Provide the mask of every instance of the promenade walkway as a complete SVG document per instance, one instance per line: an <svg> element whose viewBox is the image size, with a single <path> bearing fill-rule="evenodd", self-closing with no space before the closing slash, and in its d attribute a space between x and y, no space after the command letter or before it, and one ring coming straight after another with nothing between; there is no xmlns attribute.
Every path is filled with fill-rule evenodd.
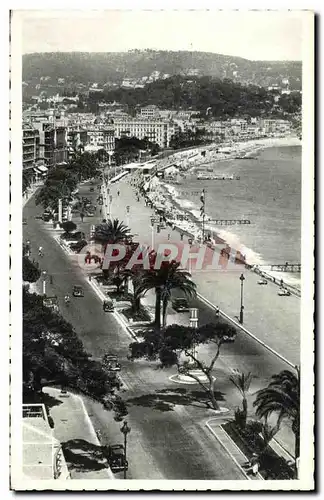
<svg viewBox="0 0 324 500"><path fill-rule="evenodd" d="M244 286L244 326L257 337L294 364L300 364L300 300L297 296L281 297L277 295L278 287L271 282L266 286L257 285L258 276L252 272L239 265L232 265L229 269L219 270L195 270L193 265L191 271L199 293L234 319L238 317L240 306L240 276L243 271L245 277ZM113 217L122 220L129 225L135 240L148 245L152 245L152 235L150 217L154 214L153 210L145 205L143 200L137 201L137 196L127 177L119 182L110 186L110 192L112 196L111 211ZM170 242L182 245L180 233L168 227L158 234L154 233L154 245ZM185 235L183 240L184 244L188 241ZM126 206L130 207L128 215Z"/></svg>

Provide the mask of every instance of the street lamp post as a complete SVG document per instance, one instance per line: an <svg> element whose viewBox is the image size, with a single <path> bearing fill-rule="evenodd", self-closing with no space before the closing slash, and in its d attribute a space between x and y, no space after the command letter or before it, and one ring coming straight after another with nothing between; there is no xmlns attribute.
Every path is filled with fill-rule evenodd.
<svg viewBox="0 0 324 500"><path fill-rule="evenodd" d="M130 433L131 429L128 425L126 421L125 421L120 429L120 430L124 436L124 479L126 479L127 465L127 435Z"/></svg>
<svg viewBox="0 0 324 500"><path fill-rule="evenodd" d="M130 220L129 222L130 212L130 206L126 206L126 223L129 228L129 224Z"/></svg>
<svg viewBox="0 0 324 500"><path fill-rule="evenodd" d="M190 274L191 276L192 274L192 264L191 257L190 255L193 242L193 241L190 237L188 240L189 247L190 249L188 263L188 270Z"/></svg>
<svg viewBox="0 0 324 500"><path fill-rule="evenodd" d="M243 298L243 284L245 279L243 273L242 273L239 279L240 279L241 283L241 298L240 313L239 320L240 324L243 324L244 311Z"/></svg>
<svg viewBox="0 0 324 500"><path fill-rule="evenodd" d="M46 293L46 283L47 271L42 271L43 287L43 294L45 297Z"/></svg>

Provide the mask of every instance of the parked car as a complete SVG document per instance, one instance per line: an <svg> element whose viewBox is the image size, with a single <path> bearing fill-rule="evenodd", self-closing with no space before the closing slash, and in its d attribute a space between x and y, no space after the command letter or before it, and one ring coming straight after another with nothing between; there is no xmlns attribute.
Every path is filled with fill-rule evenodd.
<svg viewBox="0 0 324 500"><path fill-rule="evenodd" d="M53 219L53 214L51 212L45 211L42 216L43 221L48 222Z"/></svg>
<svg viewBox="0 0 324 500"><path fill-rule="evenodd" d="M104 312L114 312L114 305L112 301L113 300L105 300L103 303L103 308Z"/></svg>
<svg viewBox="0 0 324 500"><path fill-rule="evenodd" d="M184 312L189 311L189 305L187 299L183 298L175 298L172 302L172 307L175 311L180 312Z"/></svg>
<svg viewBox="0 0 324 500"><path fill-rule="evenodd" d="M268 282L265 278L262 278L256 282L260 285L267 285L268 283Z"/></svg>
<svg viewBox="0 0 324 500"><path fill-rule="evenodd" d="M27 225L27 219L25 218L24 217L22 221L23 225Z"/></svg>
<svg viewBox="0 0 324 500"><path fill-rule="evenodd" d="M102 362L106 369L110 371L116 372L121 370L121 368L120 364L116 355L109 353L108 353L104 355Z"/></svg>
<svg viewBox="0 0 324 500"><path fill-rule="evenodd" d="M280 288L278 292L278 295L281 296L289 296L292 294L289 292L290 291L284 288Z"/></svg>
<svg viewBox="0 0 324 500"><path fill-rule="evenodd" d="M44 297L43 302L43 304L51 309L52 311L57 312L59 308L58 307L58 301L57 296L50 296L48 297Z"/></svg>
<svg viewBox="0 0 324 500"><path fill-rule="evenodd" d="M67 241L77 241L85 239L85 233L80 231L76 231L78 232L69 233L65 233L61 235L61 239L63 239Z"/></svg>
<svg viewBox="0 0 324 500"><path fill-rule="evenodd" d="M73 296L76 297L84 297L84 292L82 287L77 285L76 284L73 288Z"/></svg>
<svg viewBox="0 0 324 500"><path fill-rule="evenodd" d="M92 187L90 187L90 192L94 192L94 188Z"/></svg>
<svg viewBox="0 0 324 500"><path fill-rule="evenodd" d="M106 457L111 468L112 472L119 472L124 470L128 470L128 462L125 458L125 453L124 446L120 444L114 444L116 445L111 445L106 448Z"/></svg>
<svg viewBox="0 0 324 500"><path fill-rule="evenodd" d="M86 245L87 247L88 242L85 240L82 239L78 241L79 242L69 244L69 248L73 251L77 253L79 253Z"/></svg>

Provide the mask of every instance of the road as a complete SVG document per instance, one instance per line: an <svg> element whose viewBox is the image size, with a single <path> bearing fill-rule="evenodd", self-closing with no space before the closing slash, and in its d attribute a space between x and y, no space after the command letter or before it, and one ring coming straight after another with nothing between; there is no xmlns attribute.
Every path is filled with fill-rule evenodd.
<svg viewBox="0 0 324 500"><path fill-rule="evenodd" d="M119 357L122 363L122 375L126 389L123 396L127 401L129 410L128 422L132 429L128 442L129 478L140 479L223 479L245 479L241 471L226 453L219 443L212 437L204 424L214 413L197 403L195 392L191 387L177 385L168 378L175 370L158 370L155 363L127 361L128 347L131 340L114 316L103 312L101 302L87 282L81 269L74 264L53 239L49 226L34 217L42 213L32 198L24 207L24 216L29 221L24 227L24 240L30 239L32 248L32 257L39 261L42 269L52 276L53 284L47 283L47 295L54 294L58 296L60 309L65 318L73 324L87 351L95 357L100 357L107 351L114 351ZM95 427L101 431L103 445L122 442L122 436L119 431L120 423L113 422L112 413L105 411L98 403L86 400L86 405ZM64 303L64 295L72 292L73 285L82 285L85 290L85 298L73 298L68 308ZM44 250L44 258L37 258L37 248L41 245ZM86 185L79 190L88 195ZM85 221L85 226L93 223L90 219Z"/></svg>

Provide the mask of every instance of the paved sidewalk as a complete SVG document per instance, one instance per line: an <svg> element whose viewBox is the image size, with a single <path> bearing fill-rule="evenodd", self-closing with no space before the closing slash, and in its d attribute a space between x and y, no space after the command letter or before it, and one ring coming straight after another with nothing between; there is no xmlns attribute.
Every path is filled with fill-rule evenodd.
<svg viewBox="0 0 324 500"><path fill-rule="evenodd" d="M61 394L60 390L54 388L46 387L42 391L55 399L50 407L50 415L54 422L54 436L61 442L63 449L65 458L71 475L71 479L115 479L111 471L106 460L103 456L101 450L101 446L81 397L71 393Z"/></svg>
<svg viewBox="0 0 324 500"><path fill-rule="evenodd" d="M240 285L239 276L243 271L245 276L244 289L244 326L261 340L294 364L300 364L300 300L297 296L281 297L277 295L278 287L272 283L262 287L257 284L258 276L239 265L235 269L220 271L200 271L192 270L192 274L197 286L198 292L234 319L237 318L240 305ZM130 226L131 232L135 235L134 239L150 246L152 242L152 233L150 219L154 212L151 208L147 207L142 199L138 202L134 188L129 184L129 176L117 183L109 186L112 197L111 212L114 218L118 218ZM181 245L180 233L168 227L158 234L154 233L154 244L173 242ZM130 206L130 214L127 214L126 206ZM184 243L188 239L184 237ZM119 190L120 196L116 195Z"/></svg>

